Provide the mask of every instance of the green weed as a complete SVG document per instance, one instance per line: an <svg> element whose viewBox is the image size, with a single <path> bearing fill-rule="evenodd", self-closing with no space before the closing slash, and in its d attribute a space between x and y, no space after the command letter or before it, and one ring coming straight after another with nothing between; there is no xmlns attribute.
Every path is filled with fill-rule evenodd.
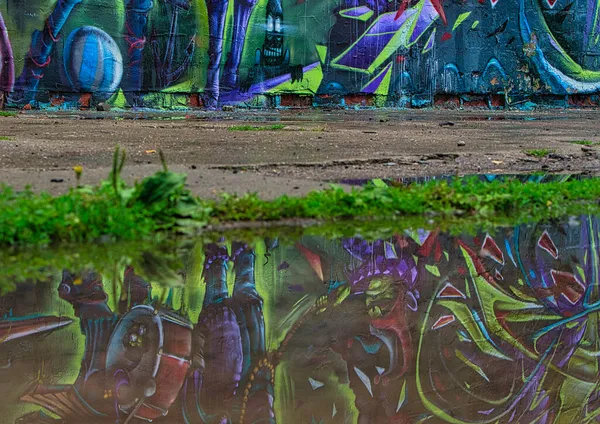
<svg viewBox="0 0 600 424"><path fill-rule="evenodd" d="M595 142L588 140L574 140L576 141L571 141L568 143L575 144L585 146L596 146L600 145L600 142Z"/></svg>
<svg viewBox="0 0 600 424"><path fill-rule="evenodd" d="M274 124L266 126L246 125L240 125L232 126L227 129L230 131L275 131L284 129L286 125L280 124Z"/></svg>
<svg viewBox="0 0 600 424"><path fill-rule="evenodd" d="M17 112L9 111L4 111L0 110L0 117L12 117L17 115Z"/></svg>
<svg viewBox="0 0 600 424"><path fill-rule="evenodd" d="M530 156L531 156L539 158L545 157L552 153L554 153L554 150L550 149L531 149L529 150L524 150L524 153Z"/></svg>
<svg viewBox="0 0 600 424"><path fill-rule="evenodd" d="M18 192L9 187L0 187L0 245L46 245L59 242L139 241L180 234L196 234L207 227L217 228L223 223L257 221L277 221L289 219L306 219L322 223L335 235L358 231L362 234L378 234L401 227L453 229L462 232L470 228L503 225L557 218L569 215L600 212L597 200L600 196L600 178L539 183L524 183L518 180L483 182L473 177L449 183L439 180L406 186L388 186L383 180L350 190L334 185L325 190L312 192L303 197L283 196L273 200L264 200L255 194L240 196L225 194L218 200L201 199L191 194L185 187L186 176L169 171L162 156L163 170L131 186L122 181L120 174L125 162L125 154L116 150L112 169L108 178L96 186L73 187L67 194L54 197L46 193L36 194L29 190ZM358 220L358 224L348 224L349 219Z"/></svg>
<svg viewBox="0 0 600 424"><path fill-rule="evenodd" d="M11 140L11 137L7 136L0 136L0 141L6 141Z"/></svg>

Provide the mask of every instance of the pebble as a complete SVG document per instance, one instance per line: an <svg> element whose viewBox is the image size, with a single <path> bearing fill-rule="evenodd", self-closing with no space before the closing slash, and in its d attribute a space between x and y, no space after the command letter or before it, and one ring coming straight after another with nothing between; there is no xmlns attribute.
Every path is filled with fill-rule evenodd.
<svg viewBox="0 0 600 424"><path fill-rule="evenodd" d="M457 146L465 146L466 144L466 142L461 140L462 141L458 141L457 144Z"/></svg>

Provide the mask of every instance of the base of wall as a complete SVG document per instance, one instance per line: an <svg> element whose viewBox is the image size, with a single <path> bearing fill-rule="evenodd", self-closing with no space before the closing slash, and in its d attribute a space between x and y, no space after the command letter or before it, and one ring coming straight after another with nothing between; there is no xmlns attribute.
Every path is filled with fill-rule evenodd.
<svg viewBox="0 0 600 424"><path fill-rule="evenodd" d="M226 110L234 107L239 109L316 108L338 109L385 108L407 109L412 108L469 109L496 110L500 109L523 110L530 110L538 108L600 108L600 94L589 94L557 95L547 94L525 95L485 94L454 94L442 93L433 95L423 94L405 95L392 97L361 93L353 94L324 94L308 95L291 93L257 95L246 101L229 101L221 107ZM96 98L92 93L66 93L46 92L45 101L32 101L23 105L14 101L8 93L0 91L0 109L79 110L94 110L98 104L106 102L116 109L129 109L125 95L115 96L109 100ZM167 110L206 109L201 93L172 93L150 92L143 96L143 109Z"/></svg>

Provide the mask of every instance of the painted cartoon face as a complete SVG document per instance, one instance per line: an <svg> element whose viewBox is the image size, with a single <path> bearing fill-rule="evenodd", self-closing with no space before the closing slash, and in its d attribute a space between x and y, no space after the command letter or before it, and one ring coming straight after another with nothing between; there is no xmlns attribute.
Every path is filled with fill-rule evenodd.
<svg viewBox="0 0 600 424"><path fill-rule="evenodd" d="M263 50L264 61L267 66L274 66L280 64L283 59L284 52L283 45L283 37L282 16L279 14L274 14L270 13L267 15L265 39Z"/></svg>
<svg viewBox="0 0 600 424"><path fill-rule="evenodd" d="M280 33L282 32L281 29L282 28L281 23L281 18L282 17L270 14L267 17L267 32L271 32Z"/></svg>
<svg viewBox="0 0 600 424"><path fill-rule="evenodd" d="M58 290L60 298L73 303L100 303L106 301L107 297L103 289L101 276L94 271L88 270L76 274L64 269L61 282Z"/></svg>

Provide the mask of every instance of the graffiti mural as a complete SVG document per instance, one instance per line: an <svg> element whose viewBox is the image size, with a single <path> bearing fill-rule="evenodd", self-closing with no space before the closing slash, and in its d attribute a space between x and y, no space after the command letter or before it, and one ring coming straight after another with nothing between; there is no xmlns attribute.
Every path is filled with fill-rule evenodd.
<svg viewBox="0 0 600 424"><path fill-rule="evenodd" d="M409 230L384 240L303 238L291 243L270 239L250 244L229 241L195 246L185 253L182 268L172 272L178 277L168 285L148 281L129 264L104 274L86 268L57 271L44 281L19 283L14 291L0 297L0 385L2 422L24 424L79 423L390 423L597 423L600 410L598 371L600 366L599 310L600 219L585 215L563 222L519 226L471 235L453 236L437 231Z"/></svg>
<svg viewBox="0 0 600 424"><path fill-rule="evenodd" d="M359 100L363 105L424 106L452 100L475 105L499 106L583 95L596 95L600 89L600 3L590 0L484 0L451 3L438 0L215 0L45 0L29 3L18 0L1 0L0 5L0 102L9 106L53 108L88 107L104 101L115 107L151 107L155 108L218 107L227 104L268 107L281 104L282 94L312 97L312 104L334 103L351 105Z"/></svg>

